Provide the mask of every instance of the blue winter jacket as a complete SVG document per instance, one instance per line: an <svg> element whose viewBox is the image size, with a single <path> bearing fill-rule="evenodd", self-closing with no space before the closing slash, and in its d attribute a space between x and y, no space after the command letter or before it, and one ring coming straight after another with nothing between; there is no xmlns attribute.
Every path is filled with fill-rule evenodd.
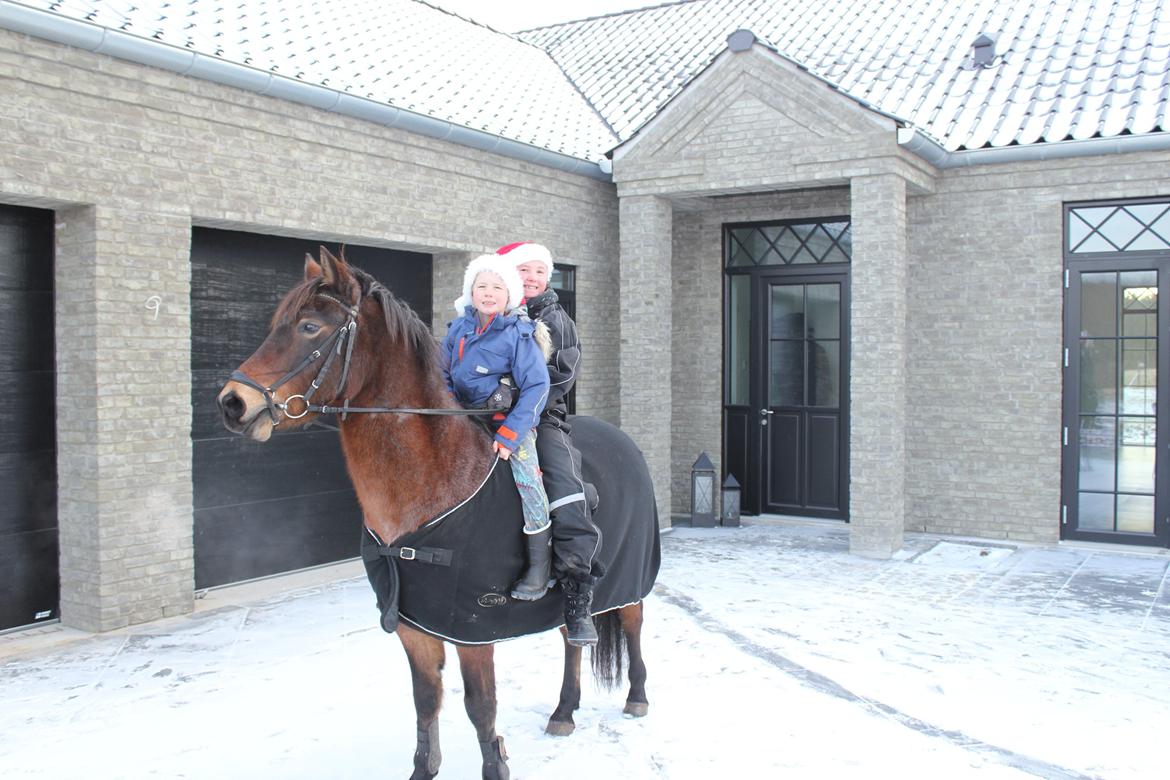
<svg viewBox="0 0 1170 780"><path fill-rule="evenodd" d="M542 352L534 337L535 322L515 315L495 315L482 333L478 332L477 314L468 306L463 316L451 322L441 347L443 372L449 388L464 407L480 407L498 385L502 374L511 374L519 390L518 400L498 428L495 439L511 450L515 450L520 440L536 426L547 399L550 382L548 369Z"/></svg>

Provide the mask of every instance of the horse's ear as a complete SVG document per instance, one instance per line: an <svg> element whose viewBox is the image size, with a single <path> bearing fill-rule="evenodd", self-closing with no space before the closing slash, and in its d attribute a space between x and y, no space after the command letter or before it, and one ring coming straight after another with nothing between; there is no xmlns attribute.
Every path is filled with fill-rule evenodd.
<svg viewBox="0 0 1170 780"><path fill-rule="evenodd" d="M306 253L305 258L304 277L305 281L324 276L324 271L321 265L317 263L309 253Z"/></svg>
<svg viewBox="0 0 1170 780"><path fill-rule="evenodd" d="M320 246L320 265L323 270L324 281L326 286L330 286L346 294L357 294L355 289L358 284L345 261L336 257L323 246Z"/></svg>

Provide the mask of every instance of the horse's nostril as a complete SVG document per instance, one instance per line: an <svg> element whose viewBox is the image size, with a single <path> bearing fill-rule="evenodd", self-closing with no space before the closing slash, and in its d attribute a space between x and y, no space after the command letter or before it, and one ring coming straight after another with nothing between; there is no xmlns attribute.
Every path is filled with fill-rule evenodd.
<svg viewBox="0 0 1170 780"><path fill-rule="evenodd" d="M242 399L232 390L218 399L219 406L225 418L232 420L239 420L244 412L245 406Z"/></svg>

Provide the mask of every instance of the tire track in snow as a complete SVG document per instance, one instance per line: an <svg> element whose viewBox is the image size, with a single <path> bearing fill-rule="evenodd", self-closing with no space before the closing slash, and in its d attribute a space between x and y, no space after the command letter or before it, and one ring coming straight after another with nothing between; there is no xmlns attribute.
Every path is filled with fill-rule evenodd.
<svg viewBox="0 0 1170 780"><path fill-rule="evenodd" d="M858 695L831 679L794 662L773 649L761 645L710 615L693 599L658 582L654 588L654 594L668 603L681 609L692 619L706 630L729 638L742 650L776 668L799 681L804 686L862 707L869 711L889 718L908 728L930 737L942 740L1003 764L1048 780L1100 780L1096 776L1083 774L1074 770L1020 754L1008 749L989 744L958 731L944 729L928 723L886 704Z"/></svg>

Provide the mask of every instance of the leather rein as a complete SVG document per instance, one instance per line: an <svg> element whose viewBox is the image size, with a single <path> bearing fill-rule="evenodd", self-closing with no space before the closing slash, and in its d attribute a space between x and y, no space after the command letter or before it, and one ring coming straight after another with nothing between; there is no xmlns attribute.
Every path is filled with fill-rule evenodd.
<svg viewBox="0 0 1170 780"><path fill-rule="evenodd" d="M322 414L340 414L343 422L350 413L388 413L453 416L493 415L497 410L393 407L351 407L347 398L338 406L312 403L312 398L337 358L344 353L341 377L336 395L341 395L347 382L357 331L360 300L351 305L319 291L315 294L337 304L347 311L347 320L333 332L323 347L315 350L273 384L266 386L256 381L238 369L232 372L230 379L258 390L263 396L274 427L279 424L278 410L289 420L299 420L311 412ZM275 395L276 391L323 357L326 359L304 394L294 394L281 401ZM298 413L291 412L290 407L295 402L304 406ZM371 292L378 288L371 286Z"/></svg>

